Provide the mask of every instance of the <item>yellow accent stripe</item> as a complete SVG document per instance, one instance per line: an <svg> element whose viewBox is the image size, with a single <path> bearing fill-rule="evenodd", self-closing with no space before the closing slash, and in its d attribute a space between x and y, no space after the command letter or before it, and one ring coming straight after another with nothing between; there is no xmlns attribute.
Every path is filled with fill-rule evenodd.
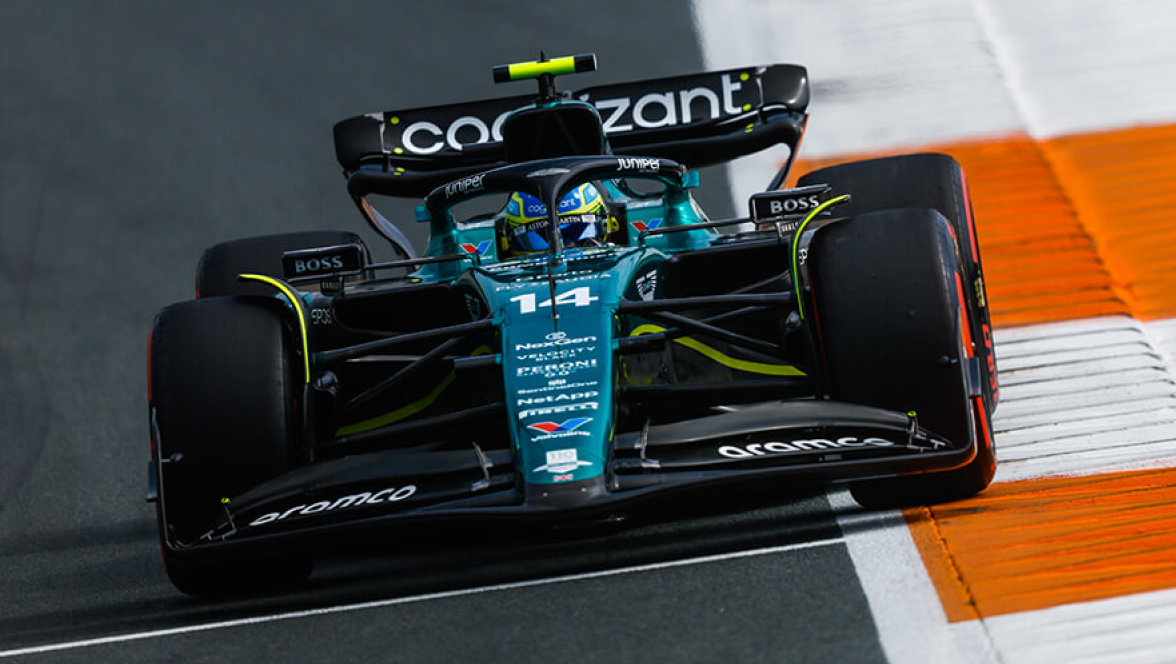
<svg viewBox="0 0 1176 664"><path fill-rule="evenodd" d="M807 375L794 366L782 364L771 364L738 359L728 355L691 337L682 337L672 340L699 353L725 366L742 371L777 376L802 376ZM651 324L639 325L629 336L639 336L644 334L664 332L666 328Z"/></svg>
<svg viewBox="0 0 1176 664"><path fill-rule="evenodd" d="M442 393L455 379L455 373L450 372L430 393L417 401L377 417L348 425L337 430L335 436L344 436L371 430L406 419L422 411L430 406L439 398Z"/></svg>
<svg viewBox="0 0 1176 664"><path fill-rule="evenodd" d="M803 299L800 292L800 284L798 268L798 252L801 235L808 223L819 213L825 209L833 205L844 201L848 199L850 195L843 195L831 199L823 203L809 213L799 226L793 236L792 248L792 273L796 297L797 308L801 319L804 319L803 304Z"/></svg>
<svg viewBox="0 0 1176 664"><path fill-rule="evenodd" d="M535 61L508 65L508 69L511 80L534 78L546 73L555 75L575 73L575 56L566 56L556 58L543 62Z"/></svg>
<svg viewBox="0 0 1176 664"><path fill-rule="evenodd" d="M242 274L238 276L243 279L261 281L276 288L288 299L295 310L299 322L303 355L305 368L305 380L308 385L311 379L310 360L307 328L302 306L296 295L290 288L280 281L267 276L254 274Z"/></svg>

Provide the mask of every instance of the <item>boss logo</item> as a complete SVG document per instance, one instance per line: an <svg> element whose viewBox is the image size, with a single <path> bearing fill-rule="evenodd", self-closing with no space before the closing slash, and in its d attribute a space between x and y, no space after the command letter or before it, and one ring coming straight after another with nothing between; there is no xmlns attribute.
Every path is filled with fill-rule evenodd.
<svg viewBox="0 0 1176 664"><path fill-rule="evenodd" d="M298 259L294 261L295 274L301 274L309 272L331 271L344 268L344 262L341 256L336 255L318 258Z"/></svg>
<svg viewBox="0 0 1176 664"><path fill-rule="evenodd" d="M769 201L769 212L772 214L784 214L807 211L814 209L821 204L816 195L812 196Z"/></svg>
<svg viewBox="0 0 1176 664"><path fill-rule="evenodd" d="M362 272L364 264L363 249L357 245L338 245L335 246L289 252L285 253L282 258L283 273L288 278L297 278L301 277L312 278L322 275L340 276Z"/></svg>
<svg viewBox="0 0 1176 664"><path fill-rule="evenodd" d="M831 189L825 184L795 189L767 192L753 195L750 201L751 215L754 220L761 221L781 219L790 215L802 215L813 212L829 199Z"/></svg>

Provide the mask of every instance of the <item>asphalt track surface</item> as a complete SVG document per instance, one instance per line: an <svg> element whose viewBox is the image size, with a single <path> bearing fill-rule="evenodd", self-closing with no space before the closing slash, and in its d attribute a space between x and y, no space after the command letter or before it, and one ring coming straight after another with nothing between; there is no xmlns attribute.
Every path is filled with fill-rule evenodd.
<svg viewBox="0 0 1176 664"><path fill-rule="evenodd" d="M172 589L159 562L153 511L143 500L148 453L145 399L145 334L156 309L191 296L194 265L203 247L234 237L312 228L358 229L378 248L346 196L331 145L331 123L356 113L524 92L492 85L489 66L532 58L541 47L555 54L595 51L603 68L576 85L685 73L703 68L687 3L399 3L320 3L41 2L10 0L0 4L0 590L0 660L81 662L502 661L881 661L879 638L826 498L769 491L735 499L706 496L615 529L547 533L445 533L348 552L321 562L307 587L277 596L217 602L189 599ZM716 217L732 210L723 173L706 172L700 201ZM407 203L394 216L412 218Z"/></svg>

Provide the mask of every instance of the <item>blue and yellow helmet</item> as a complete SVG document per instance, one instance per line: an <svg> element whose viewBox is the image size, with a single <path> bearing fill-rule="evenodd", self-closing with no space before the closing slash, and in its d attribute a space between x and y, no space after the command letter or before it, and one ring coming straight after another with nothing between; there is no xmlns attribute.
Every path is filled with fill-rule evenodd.
<svg viewBox="0 0 1176 664"><path fill-rule="evenodd" d="M595 186L590 183L584 183L569 191L560 202L558 211L559 227L564 246L570 247L603 243L607 227L608 211L603 198ZM547 234L548 212L546 205L537 198L525 193L517 192L510 197L505 210L504 247L514 254L536 253L548 250Z"/></svg>

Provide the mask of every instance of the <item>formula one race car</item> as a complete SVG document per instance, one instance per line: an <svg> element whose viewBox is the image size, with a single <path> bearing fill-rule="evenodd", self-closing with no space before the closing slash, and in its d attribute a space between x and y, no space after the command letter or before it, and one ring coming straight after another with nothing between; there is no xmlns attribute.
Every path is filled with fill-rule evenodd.
<svg viewBox="0 0 1176 664"><path fill-rule="evenodd" d="M494 68L496 81L537 80L539 95L362 115L335 125L336 150L352 197L369 224L393 245L399 259L375 263L358 235L332 230L234 240L206 250L198 266L196 299L168 306L154 320L149 343L150 483L169 577L185 593L218 594L306 578L315 544L440 521L590 522L623 514L634 502L675 491L722 492L756 483L790 486L849 482L853 497L870 508L970 497L988 486L996 467L990 418L999 394L980 259L964 174L950 156L922 154L839 165L809 173L793 189L781 189L793 157L750 202L750 217L710 221L691 198L698 169L782 143L795 151L805 127L809 89L805 68L789 65L759 66L559 93L554 76L595 69L595 56L581 55ZM415 216L431 233L423 255L368 200L375 195L425 198Z"/></svg>

